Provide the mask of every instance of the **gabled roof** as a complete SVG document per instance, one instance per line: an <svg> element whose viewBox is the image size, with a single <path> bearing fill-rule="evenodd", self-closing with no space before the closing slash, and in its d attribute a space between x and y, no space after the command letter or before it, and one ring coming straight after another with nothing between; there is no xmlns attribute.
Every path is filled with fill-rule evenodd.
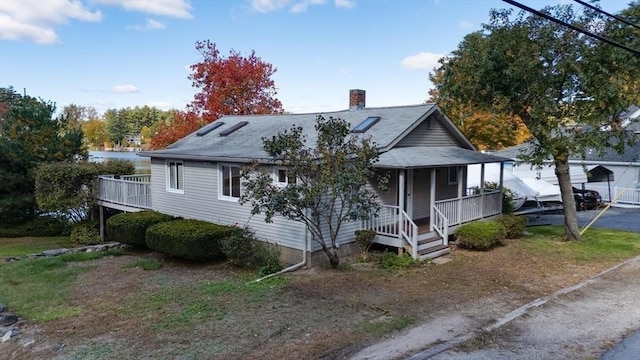
<svg viewBox="0 0 640 360"><path fill-rule="evenodd" d="M358 136L370 136L382 153L390 149L432 114L441 115L442 113L436 104L421 104L423 105L371 108L321 113L264 115L225 116L215 121L226 123L204 135L197 136L199 130L174 143L165 149L140 153L144 156L166 158L176 158L188 160L229 161L246 162L254 159L267 162L270 158L263 149L263 137L269 138L290 129L294 125L302 127L307 139L307 145L313 147L316 140L315 124L318 116L341 118L349 123L352 129L369 117L380 117L379 121ZM441 116L445 127L465 149L475 153L475 148L453 124L445 116ZM220 136L220 133L243 121L249 123L227 136Z"/></svg>
<svg viewBox="0 0 640 360"><path fill-rule="evenodd" d="M587 151L584 161L595 162L640 162L640 142L636 142L633 146L625 145L624 153L620 154L611 148L606 148L603 155L599 156L597 152L593 151ZM492 152L492 154L512 159L518 161L522 152L526 153L530 151L533 145L531 141L525 143L504 149ZM572 162L579 161L583 161L580 155L572 154L568 160Z"/></svg>

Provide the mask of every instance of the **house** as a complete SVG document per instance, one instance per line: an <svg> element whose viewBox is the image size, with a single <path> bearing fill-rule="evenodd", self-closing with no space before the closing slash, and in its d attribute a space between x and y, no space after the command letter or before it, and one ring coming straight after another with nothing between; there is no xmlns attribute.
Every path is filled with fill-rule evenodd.
<svg viewBox="0 0 640 360"><path fill-rule="evenodd" d="M613 149L607 148L602 156L595 151L587 151L584 160L577 154L572 154L569 159L571 181L574 187L598 191L605 201L610 201L617 198L616 206L640 206L640 141L631 146L627 145L622 153L618 153ZM529 178L534 177L557 185L558 181L555 175L553 161L550 159L545 161L541 169L537 169L531 163L517 161L522 153L527 153L531 143L526 143L494 152L493 154L513 159L504 165L506 170L521 178ZM640 136L640 107L633 105L621 114L621 125L630 133Z"/></svg>
<svg viewBox="0 0 640 360"><path fill-rule="evenodd" d="M479 153L475 148L435 104L371 108L365 107L365 90L350 90L349 110L321 113L325 118L331 116L346 120L355 132L371 137L381 152L374 170L390 174L389 191L378 193L376 183L369 184L378 194L382 207L381 211L369 220L347 223L341 230L338 241L341 253L356 249L353 242L355 230L366 228L377 231L376 242L408 251L415 257L435 257L449 252L448 239L453 229L466 222L495 216L501 213L501 189L488 190L480 189L477 194L467 195L466 168L472 164L500 163L506 159L498 156ZM270 159L263 148L262 137L270 137L289 129L294 125L303 127L309 143L314 143L316 118L320 113L267 115L225 116L178 141L165 149L140 153L151 158L150 195L152 209L163 213L222 224L250 225L258 238L281 246L283 261L296 263L304 253L309 253L311 263L325 258L318 245L311 242L309 234L304 224L275 216L273 223L266 223L262 215L250 216L251 207L239 204L241 192L241 168L255 159L273 172L273 182L286 182L285 169L271 164ZM101 204L108 205L107 195L103 193Z"/></svg>

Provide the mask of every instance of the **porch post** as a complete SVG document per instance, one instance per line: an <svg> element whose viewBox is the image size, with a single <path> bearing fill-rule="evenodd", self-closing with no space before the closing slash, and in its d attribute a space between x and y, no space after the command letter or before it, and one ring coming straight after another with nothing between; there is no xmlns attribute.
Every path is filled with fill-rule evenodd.
<svg viewBox="0 0 640 360"><path fill-rule="evenodd" d="M484 218L484 195L485 175L485 165L483 162L481 165L481 169L480 190L480 208L481 218Z"/></svg>
<svg viewBox="0 0 640 360"><path fill-rule="evenodd" d="M458 191L458 200L456 205L457 209L457 218L460 223L462 220L462 205L463 189L463 185L464 185L462 177L463 177L463 167L459 166L457 168Z"/></svg>
<svg viewBox="0 0 640 360"><path fill-rule="evenodd" d="M402 211L404 211L405 203L405 196L406 198L405 191L405 169L400 169L398 175L398 183L399 195L398 204L399 208L398 213L398 239L402 239L403 224L402 217Z"/></svg>
<svg viewBox="0 0 640 360"><path fill-rule="evenodd" d="M429 207L430 205L429 212L430 216L429 217L429 231L433 231L434 229L434 214L433 209L435 205L436 183L436 168L431 168L430 181L430 202Z"/></svg>

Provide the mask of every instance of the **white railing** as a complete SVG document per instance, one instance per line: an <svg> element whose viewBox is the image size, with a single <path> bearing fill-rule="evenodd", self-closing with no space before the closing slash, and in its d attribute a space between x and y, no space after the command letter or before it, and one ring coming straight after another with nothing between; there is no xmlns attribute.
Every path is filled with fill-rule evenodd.
<svg viewBox="0 0 640 360"><path fill-rule="evenodd" d="M438 208L434 206L433 211L434 216L433 223L434 230L436 231L443 240L443 245L448 246L448 232L449 222L447 218L442 213Z"/></svg>
<svg viewBox="0 0 640 360"><path fill-rule="evenodd" d="M417 245L418 227L410 218L406 212L402 210L397 206L389 205L382 205L377 214L370 216L369 220L364 220L362 224L363 228L375 231L377 234L397 238L402 241L407 243L412 247L413 257L417 258Z"/></svg>
<svg viewBox="0 0 640 360"><path fill-rule="evenodd" d="M585 184L585 188L589 190L594 190L598 192L601 196L603 201L608 202L620 195L616 203L631 205L640 205L640 189L635 188L611 187L611 198L609 198L609 187L605 186Z"/></svg>
<svg viewBox="0 0 640 360"><path fill-rule="evenodd" d="M146 209L151 209L151 194L150 175L130 175L122 176L121 179L116 179L114 176L108 175L106 176L98 176L98 200L131 207Z"/></svg>
<svg viewBox="0 0 640 360"><path fill-rule="evenodd" d="M443 200L435 202L435 208L449 221L449 226L453 226L480 219L501 214L502 196L500 191L492 190L481 194L469 196L461 198Z"/></svg>

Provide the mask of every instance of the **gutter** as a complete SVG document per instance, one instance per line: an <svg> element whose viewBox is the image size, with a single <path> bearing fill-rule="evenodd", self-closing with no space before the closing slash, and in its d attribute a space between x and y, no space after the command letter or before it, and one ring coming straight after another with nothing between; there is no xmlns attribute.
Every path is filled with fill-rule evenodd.
<svg viewBox="0 0 640 360"><path fill-rule="evenodd" d="M303 257L301 262L286 268L278 272L270 274L255 280L252 282L259 282L266 279L288 272L297 270L302 267L306 265L307 261L307 254L309 238L309 231L307 226L305 226L305 235L303 253Z"/></svg>

